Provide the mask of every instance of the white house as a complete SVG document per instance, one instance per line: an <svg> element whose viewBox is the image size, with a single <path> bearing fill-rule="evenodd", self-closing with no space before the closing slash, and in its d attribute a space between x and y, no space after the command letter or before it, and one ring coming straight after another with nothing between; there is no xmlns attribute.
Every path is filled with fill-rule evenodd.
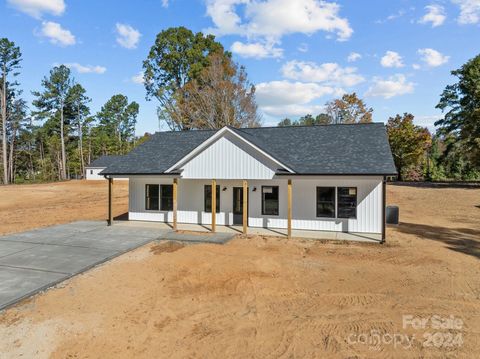
<svg viewBox="0 0 480 359"><path fill-rule="evenodd" d="M240 129L225 127L219 130L200 130L158 133L101 172L109 178L110 191L112 179L129 178L129 220L170 222L176 228L178 223L209 224L214 232L217 225L240 225L246 233L248 227L286 228L291 236L291 229L375 233L385 235L385 178L396 173L384 125L380 123L368 124L285 127L269 127Z"/></svg>
<svg viewBox="0 0 480 359"><path fill-rule="evenodd" d="M100 172L107 168L107 166L111 165L116 160L122 156L110 155L105 155L98 158L85 167L85 174L84 178L88 180L105 180L105 176L101 175L100 176Z"/></svg>

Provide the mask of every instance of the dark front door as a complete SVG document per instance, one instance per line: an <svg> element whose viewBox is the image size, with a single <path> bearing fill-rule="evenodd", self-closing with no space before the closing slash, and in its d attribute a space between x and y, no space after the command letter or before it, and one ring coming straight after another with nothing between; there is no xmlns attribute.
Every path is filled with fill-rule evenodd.
<svg viewBox="0 0 480 359"><path fill-rule="evenodd" d="M236 225L243 225L243 188L241 187L233 187L233 224Z"/></svg>

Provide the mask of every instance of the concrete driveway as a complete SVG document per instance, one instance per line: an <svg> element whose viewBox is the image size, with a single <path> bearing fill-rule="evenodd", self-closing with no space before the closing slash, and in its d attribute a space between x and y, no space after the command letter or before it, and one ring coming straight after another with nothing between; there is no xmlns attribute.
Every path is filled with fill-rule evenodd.
<svg viewBox="0 0 480 359"><path fill-rule="evenodd" d="M148 227L114 225L108 228L104 222L90 221L82 221L68 224L54 226L0 237L0 310L18 301L105 261L156 239L169 237L171 230Z"/></svg>

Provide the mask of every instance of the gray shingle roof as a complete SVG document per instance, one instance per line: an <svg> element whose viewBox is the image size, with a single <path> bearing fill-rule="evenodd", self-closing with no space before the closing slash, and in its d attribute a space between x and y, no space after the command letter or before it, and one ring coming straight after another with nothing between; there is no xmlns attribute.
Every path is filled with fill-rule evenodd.
<svg viewBox="0 0 480 359"><path fill-rule="evenodd" d="M116 155L103 155L90 163L90 164L85 167L90 168L102 168L107 167L111 165L117 160L124 156Z"/></svg>
<svg viewBox="0 0 480 359"><path fill-rule="evenodd" d="M299 174L308 175L395 175L396 171L388 141L384 124L379 123L370 124L306 126L248 128L232 130ZM128 154L108 167L102 174L161 174L218 131L216 130L203 130L201 131L167 132L158 132L149 140L136 148Z"/></svg>

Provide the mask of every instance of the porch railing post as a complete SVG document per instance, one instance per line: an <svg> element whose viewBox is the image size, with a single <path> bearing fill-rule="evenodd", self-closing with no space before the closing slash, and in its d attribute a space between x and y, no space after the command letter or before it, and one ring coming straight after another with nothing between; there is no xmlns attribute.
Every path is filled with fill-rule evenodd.
<svg viewBox="0 0 480 359"><path fill-rule="evenodd" d="M111 226L113 222L112 209L112 199L113 183L113 179L109 177L108 180L108 226Z"/></svg>
<svg viewBox="0 0 480 359"><path fill-rule="evenodd" d="M243 226L243 234L245 235L247 234L248 218L248 185L247 180L243 180L243 222L242 220Z"/></svg>
<svg viewBox="0 0 480 359"><path fill-rule="evenodd" d="M177 203L178 203L177 199L178 187L177 189L178 184L178 180L179 179L175 178L173 180L173 230L176 231L177 231Z"/></svg>
<svg viewBox="0 0 480 359"><path fill-rule="evenodd" d="M289 239L292 237L292 181L290 178L288 181L287 195L288 199L288 210L287 229L287 235Z"/></svg>
<svg viewBox="0 0 480 359"><path fill-rule="evenodd" d="M216 232L216 199L217 201L216 194L216 180L214 179L212 179L211 190L211 209L212 221L211 230L212 232Z"/></svg>

